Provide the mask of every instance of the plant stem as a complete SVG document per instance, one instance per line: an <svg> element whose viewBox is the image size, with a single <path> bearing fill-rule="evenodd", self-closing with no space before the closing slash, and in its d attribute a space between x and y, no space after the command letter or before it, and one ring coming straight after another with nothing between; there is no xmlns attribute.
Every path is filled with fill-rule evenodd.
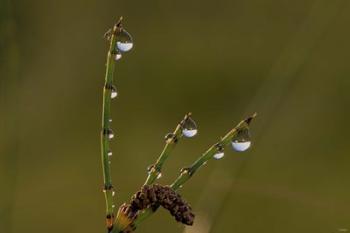
<svg viewBox="0 0 350 233"><path fill-rule="evenodd" d="M168 157L169 157L170 153L174 148L178 141L183 135L182 134L183 123L190 117L191 113L187 113L189 114L186 114L183 120L178 124L173 133L167 135L166 138L166 143L163 150L160 155L155 164L151 166L149 171L148 176L144 184L145 185L150 185L154 183L159 175L161 174L161 172L163 165Z"/></svg>
<svg viewBox="0 0 350 233"><path fill-rule="evenodd" d="M144 184L145 185L150 185L154 183L161 174L162 168L165 162L169 156L171 152L175 147L179 140L183 135L182 132L183 126L184 124L191 115L191 113L187 113L189 114L186 114L182 121L177 125L173 133L170 133L165 136L166 143L160 155L155 163L156 164L151 165L148 171L148 175ZM112 233L116 233L123 232L123 231L127 225L132 224L132 220L124 217L119 212L115 223L112 230ZM121 210L122 206L118 209Z"/></svg>
<svg viewBox="0 0 350 233"><path fill-rule="evenodd" d="M110 127L111 111L110 107L111 103L111 93L113 85L113 79L115 67L115 62L114 57L116 42L117 41L116 36L118 30L122 29L121 23L122 17L113 27L109 32L108 35L110 43L109 49L107 54L106 69L104 86L103 93L102 121L101 142L101 155L103 175L104 187L103 191L104 191L106 206L106 223L108 229L112 228L114 220L114 207L113 198L114 192L111 178L110 163L108 154L110 151L110 147L109 143L110 139Z"/></svg>
<svg viewBox="0 0 350 233"><path fill-rule="evenodd" d="M171 188L177 190L193 176L197 170L203 166L206 162L213 158L214 155L224 147L231 143L231 140L236 136L240 129L248 127L252 120L257 116L255 112L253 115L240 122L237 126L230 131L217 143L213 145L189 167L182 169L180 174L176 180L171 184ZM133 223L133 227L136 228L146 219L154 213L155 211L149 208L144 211L140 213Z"/></svg>

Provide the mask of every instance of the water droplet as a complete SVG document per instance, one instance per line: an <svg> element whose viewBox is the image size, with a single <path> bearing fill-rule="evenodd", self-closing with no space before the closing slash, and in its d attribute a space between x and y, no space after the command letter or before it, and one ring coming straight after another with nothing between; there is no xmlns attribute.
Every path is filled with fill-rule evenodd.
<svg viewBox="0 0 350 233"><path fill-rule="evenodd" d="M114 85L113 84L111 91L111 97L112 99L116 98L118 94L116 89Z"/></svg>
<svg viewBox="0 0 350 233"><path fill-rule="evenodd" d="M112 208L115 208L115 205L113 203Z"/></svg>
<svg viewBox="0 0 350 233"><path fill-rule="evenodd" d="M162 173L160 171L157 175L157 179L160 179L162 177Z"/></svg>
<svg viewBox="0 0 350 233"><path fill-rule="evenodd" d="M164 138L165 138L166 141L171 140L173 138L174 138L175 135L173 133L170 133L166 134Z"/></svg>
<svg viewBox="0 0 350 233"><path fill-rule="evenodd" d="M116 87L113 85L109 83L108 82L105 86L105 89L108 91L110 91L110 95L112 99L116 98L118 94L117 91Z"/></svg>
<svg viewBox="0 0 350 233"><path fill-rule="evenodd" d="M112 196L115 196L115 192L116 194L115 190L112 190Z"/></svg>
<svg viewBox="0 0 350 233"><path fill-rule="evenodd" d="M242 152L247 150L251 146L251 142L250 141L244 142L233 141L232 144L232 145L234 149L235 150L239 152Z"/></svg>
<svg viewBox="0 0 350 233"><path fill-rule="evenodd" d="M116 43L117 51L123 52L127 52L131 50L133 46L133 41L131 36L126 30L122 29L117 33L116 37L117 41Z"/></svg>
<svg viewBox="0 0 350 233"><path fill-rule="evenodd" d="M180 185L179 187L180 189L183 188L183 185Z"/></svg>
<svg viewBox="0 0 350 233"><path fill-rule="evenodd" d="M116 62L117 61L120 60L122 57L122 55L118 50L117 53L116 53L114 58Z"/></svg>
<svg viewBox="0 0 350 233"><path fill-rule="evenodd" d="M217 160L222 159L224 156L224 151L218 151L217 153L213 155L213 158Z"/></svg>
<svg viewBox="0 0 350 233"><path fill-rule="evenodd" d="M112 122L112 119L110 117L109 122Z"/></svg>
<svg viewBox="0 0 350 233"><path fill-rule="evenodd" d="M111 152L113 151L108 151L107 155L110 157L111 157L113 153Z"/></svg>
<svg viewBox="0 0 350 233"><path fill-rule="evenodd" d="M147 167L147 172L148 174L152 173L154 166L154 164L152 164Z"/></svg>
<svg viewBox="0 0 350 233"><path fill-rule="evenodd" d="M183 126L183 128L182 132L185 137L192 137L196 135L198 131L197 126L194 120L190 117L188 117L183 123L182 128Z"/></svg>
<svg viewBox="0 0 350 233"><path fill-rule="evenodd" d="M185 168L181 168L180 173L181 174L185 174L190 173L190 168L186 167Z"/></svg>
<svg viewBox="0 0 350 233"><path fill-rule="evenodd" d="M108 139L110 139L114 138L114 133L112 129L105 129L104 128L103 133Z"/></svg>
<svg viewBox="0 0 350 233"><path fill-rule="evenodd" d="M183 135L189 138L195 136L197 134L197 130L195 129L190 130L188 129L183 129Z"/></svg>
<svg viewBox="0 0 350 233"><path fill-rule="evenodd" d="M237 134L232 140L232 146L235 151L241 152L245 151L250 148L251 144L251 141L249 129L247 126L246 128L240 129Z"/></svg>
<svg viewBox="0 0 350 233"><path fill-rule="evenodd" d="M109 139L113 139L114 137L114 133L110 128L108 132L108 137Z"/></svg>

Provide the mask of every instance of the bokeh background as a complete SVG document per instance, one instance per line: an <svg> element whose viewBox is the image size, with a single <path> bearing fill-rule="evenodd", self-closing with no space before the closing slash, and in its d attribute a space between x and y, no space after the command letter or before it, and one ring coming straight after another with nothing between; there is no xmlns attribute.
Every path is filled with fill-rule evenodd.
<svg viewBox="0 0 350 233"><path fill-rule="evenodd" d="M163 136L172 130L186 112L191 111L199 126L199 136L181 142L165 165L161 184L167 184L174 180L180 168L189 164L244 117L257 110L259 116L251 127L254 146L245 153L236 153L227 148L225 159L218 161L212 161L185 185L180 194L192 204L197 216L196 226L185 229L162 210L146 221L138 231L143 233L160 232L215 233L224 232L247 233L257 232L276 233L333 233L350 231L350 149L349 145L350 89L350 2L346 0L250 0L246 1L228 0L207 1L203 0L151 0L147 1L47 0L17 1L0 0L0 233L39 232L104 232L104 205L99 140L102 92L107 44L102 36L121 14L125 17L124 25L134 38L134 48L118 62L115 77L120 96L113 103L113 128L118 136L112 143L114 155L112 163L113 181L117 189L116 204L124 203L142 185L146 176L146 168L157 158L164 144Z"/></svg>

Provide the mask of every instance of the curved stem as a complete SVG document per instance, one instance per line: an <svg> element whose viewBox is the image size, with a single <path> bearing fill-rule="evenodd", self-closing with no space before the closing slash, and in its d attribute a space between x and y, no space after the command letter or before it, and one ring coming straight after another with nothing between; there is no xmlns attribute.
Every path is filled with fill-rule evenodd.
<svg viewBox="0 0 350 233"><path fill-rule="evenodd" d="M148 175L144 184L145 185L150 185L154 183L157 179L159 175L161 175L162 168L165 162L169 156L171 152L175 147L179 140L183 135L182 132L183 126L186 121L191 115L191 113L187 113L184 118L177 126L173 132L168 134L165 139L166 143L160 155L155 163L149 168ZM124 229L130 224L132 224L132 220L127 218L122 214L118 212L118 214L114 225L112 231L114 233L119 232L123 232ZM119 211L123 209L123 204L119 209Z"/></svg>
<svg viewBox="0 0 350 233"><path fill-rule="evenodd" d="M197 170L203 166L206 162L213 158L214 155L224 147L228 145L231 141L237 134L239 130L245 127L248 127L252 120L257 116L255 112L253 115L240 122L237 126L230 131L217 143L213 145L204 153L189 167L182 169L180 174L176 180L170 186L175 190L177 190L193 176ZM146 219L154 213L155 211L149 208L144 211L138 215L138 216L132 224L135 229Z"/></svg>
<svg viewBox="0 0 350 233"><path fill-rule="evenodd" d="M114 207L113 198L114 192L112 184L110 167L110 163L108 154L110 151L110 146L109 144L111 131L110 126L111 112L110 108L111 102L111 93L113 89L113 79L115 67L114 53L117 39L116 38L117 31L122 29L121 23L122 17L113 27L108 33L108 38L110 42L109 49L107 55L105 78L103 93L102 121L101 142L101 155L103 175L104 187L103 191L105 196L106 206L106 220L107 228L110 229L112 228L114 219Z"/></svg>

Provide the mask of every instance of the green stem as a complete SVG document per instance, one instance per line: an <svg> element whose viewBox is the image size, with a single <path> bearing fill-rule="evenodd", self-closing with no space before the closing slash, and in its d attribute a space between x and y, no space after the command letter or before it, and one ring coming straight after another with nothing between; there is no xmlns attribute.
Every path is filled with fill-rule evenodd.
<svg viewBox="0 0 350 233"><path fill-rule="evenodd" d="M170 153L174 148L178 141L183 135L182 134L182 128L183 124L191 114L192 113L187 113L184 118L177 126L172 134L168 134L166 138L166 143L162 152L154 165L152 165L149 171L148 176L144 184L145 185L150 185L154 183L159 175L161 174L161 172L163 165L168 157L169 157Z"/></svg>
<svg viewBox="0 0 350 233"><path fill-rule="evenodd" d="M163 165L169 156L171 152L175 147L178 142L183 135L182 132L183 126L186 121L191 115L191 113L187 113L189 114L186 114L183 120L178 124L173 133L170 133L165 137L166 143L160 155L155 163L149 169L148 175L144 184L145 185L149 185L153 184L161 173ZM117 217L117 218L112 230L112 233L117 233L122 232L129 223L125 224L124 219L124 218Z"/></svg>
<svg viewBox="0 0 350 233"><path fill-rule="evenodd" d="M114 215L114 207L113 198L114 192L112 184L111 175L110 163L109 158L110 147L109 143L110 139L109 136L111 128L110 129L111 109L110 110L111 102L111 95L113 84L113 79L115 67L115 62L114 57L116 42L117 41L116 36L118 30L121 30L121 18L113 27L108 36L110 43L109 49L107 55L105 78L103 93L102 121L101 142L101 155L103 175L104 187L103 191L105 196L106 208L107 228L111 228L113 223Z"/></svg>
<svg viewBox="0 0 350 233"><path fill-rule="evenodd" d="M256 113L240 122L237 126L230 131L217 143L212 146L193 163L190 167L182 169L180 174L176 180L170 185L174 190L178 190L185 183L194 175L196 171L209 161L220 149L230 144L232 139L236 136L240 129L245 128L243 127L248 127L252 119L256 117ZM136 229L141 223L155 212L155 211L149 208L144 211L140 213L133 223L133 227Z"/></svg>

